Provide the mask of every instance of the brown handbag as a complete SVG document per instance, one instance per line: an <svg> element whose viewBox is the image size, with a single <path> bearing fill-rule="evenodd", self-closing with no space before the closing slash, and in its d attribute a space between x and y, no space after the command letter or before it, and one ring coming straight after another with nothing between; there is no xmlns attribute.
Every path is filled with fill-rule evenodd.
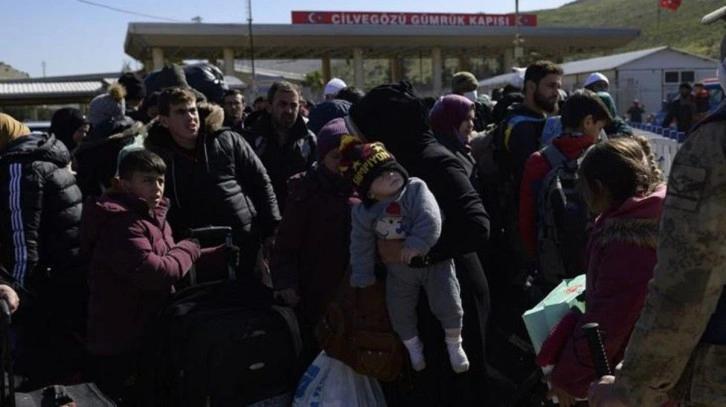
<svg viewBox="0 0 726 407"><path fill-rule="evenodd" d="M372 286L364 288L355 288L350 286L350 271L348 270L334 299L317 325L315 331L321 347L328 355L345 363L359 373L386 382L396 381L402 374L405 358L405 351L402 343L397 334L392 330L385 300L385 284L379 281Z"/></svg>

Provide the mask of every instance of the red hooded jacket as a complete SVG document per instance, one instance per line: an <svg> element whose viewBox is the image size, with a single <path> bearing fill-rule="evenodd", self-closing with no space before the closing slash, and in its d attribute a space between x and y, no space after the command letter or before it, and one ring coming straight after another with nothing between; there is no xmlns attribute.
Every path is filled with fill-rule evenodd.
<svg viewBox="0 0 726 407"><path fill-rule="evenodd" d="M611 366L617 365L622 359L627 343L645 302L648 283L652 278L655 265L659 223L662 213L666 190L665 185L661 185L650 196L630 198L620 205L600 215L596 220L588 247L588 262L586 292L586 310L584 314L575 316L568 314L568 318L577 318L576 323L559 326L550 334L543 347L561 349L551 377L552 383L575 397L585 398L590 384L596 379L591 357L581 326L590 322L597 322L604 333L604 344ZM552 346L551 341L564 341L564 346ZM570 332L558 332L562 330L570 330Z"/></svg>

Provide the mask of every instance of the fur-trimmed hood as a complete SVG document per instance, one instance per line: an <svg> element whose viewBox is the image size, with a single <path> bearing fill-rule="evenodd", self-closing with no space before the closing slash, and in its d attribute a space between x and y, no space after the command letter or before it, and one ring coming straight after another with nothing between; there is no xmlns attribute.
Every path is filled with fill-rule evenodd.
<svg viewBox="0 0 726 407"><path fill-rule="evenodd" d="M654 249L657 243L660 219L662 215L666 189L666 185L661 185L653 192L647 196L630 198L613 210L605 212L596 220L593 235L593 242L600 248L616 242L621 242Z"/></svg>
<svg viewBox="0 0 726 407"><path fill-rule="evenodd" d="M643 247L655 249L657 245L658 234L660 218L633 219L625 218L614 218L607 221L603 224L596 241L598 246L603 247L615 242L621 242Z"/></svg>

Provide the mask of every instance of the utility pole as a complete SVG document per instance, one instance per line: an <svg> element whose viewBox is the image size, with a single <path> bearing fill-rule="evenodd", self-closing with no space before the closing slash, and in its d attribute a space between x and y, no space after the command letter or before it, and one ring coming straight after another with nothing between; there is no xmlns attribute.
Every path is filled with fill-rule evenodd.
<svg viewBox="0 0 726 407"><path fill-rule="evenodd" d="M521 46L523 41L521 37L520 30L519 4L519 0L515 0L515 28L514 51L514 65L519 66L521 58L523 57L523 50Z"/></svg>
<svg viewBox="0 0 726 407"><path fill-rule="evenodd" d="M253 23L252 12L252 0L247 0L248 24L248 32L250 52L251 72L251 83L253 92L256 96L257 91L256 86L255 59L253 35L252 21Z"/></svg>

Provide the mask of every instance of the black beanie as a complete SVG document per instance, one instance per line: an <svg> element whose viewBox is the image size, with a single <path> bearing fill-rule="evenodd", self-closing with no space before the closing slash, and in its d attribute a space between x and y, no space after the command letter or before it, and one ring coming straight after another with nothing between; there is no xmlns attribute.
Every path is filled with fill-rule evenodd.
<svg viewBox="0 0 726 407"><path fill-rule="evenodd" d="M135 74L131 72L126 73L122 74L118 81L126 90L126 98L136 100L143 100L146 96L146 87L143 81L140 77Z"/></svg>

